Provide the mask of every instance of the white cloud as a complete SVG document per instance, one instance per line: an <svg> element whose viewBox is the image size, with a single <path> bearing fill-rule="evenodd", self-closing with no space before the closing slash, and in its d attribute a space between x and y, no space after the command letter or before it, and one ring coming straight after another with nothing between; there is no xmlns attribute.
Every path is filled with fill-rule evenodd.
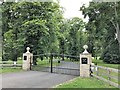
<svg viewBox="0 0 120 90"><path fill-rule="evenodd" d="M2 4L2 1L0 1L0 4Z"/></svg>
<svg viewBox="0 0 120 90"><path fill-rule="evenodd" d="M83 0L85 1L81 0L60 0L60 5L65 8L64 18L65 16L65 18L78 17L83 18L83 16L81 12L79 11L81 6L84 4L86 4L88 6L90 1L93 1L91 0ZM87 20L88 19L84 20L87 21Z"/></svg>

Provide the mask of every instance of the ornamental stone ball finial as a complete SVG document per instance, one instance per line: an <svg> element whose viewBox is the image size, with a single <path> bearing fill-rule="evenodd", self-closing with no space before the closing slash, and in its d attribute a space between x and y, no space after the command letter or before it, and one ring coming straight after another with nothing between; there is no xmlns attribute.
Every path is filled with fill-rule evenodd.
<svg viewBox="0 0 120 90"><path fill-rule="evenodd" d="M88 50L88 45L84 45L83 48L85 49L83 53L83 54L87 54L88 53L87 48Z"/></svg>
<svg viewBox="0 0 120 90"><path fill-rule="evenodd" d="M26 48L27 52L25 53L30 53L29 49L30 51L30 48L28 47Z"/></svg>

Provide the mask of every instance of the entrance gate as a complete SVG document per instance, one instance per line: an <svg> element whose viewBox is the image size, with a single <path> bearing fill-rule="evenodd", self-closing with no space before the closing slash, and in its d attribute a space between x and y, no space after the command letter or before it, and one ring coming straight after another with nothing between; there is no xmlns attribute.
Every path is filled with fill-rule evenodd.
<svg viewBox="0 0 120 90"><path fill-rule="evenodd" d="M34 58L32 59L36 58L37 62L37 65L33 65L32 68L32 70L37 71L41 71L54 73L65 74L72 75L76 75L76 76L80 75L80 67L79 60L79 56L74 56L68 55L58 54L53 53L49 54L45 54L35 55L33 56Z"/></svg>

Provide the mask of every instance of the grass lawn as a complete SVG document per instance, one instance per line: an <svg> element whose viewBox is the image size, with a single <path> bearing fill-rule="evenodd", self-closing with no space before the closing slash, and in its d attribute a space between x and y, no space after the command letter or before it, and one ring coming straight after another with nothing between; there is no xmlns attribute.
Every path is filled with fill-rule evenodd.
<svg viewBox="0 0 120 90"><path fill-rule="evenodd" d="M42 61L40 59L37 63L38 65L49 66L51 66L51 61L50 61L47 59L46 59ZM55 60L57 61L53 61L52 65L53 63L53 66L59 66L61 64L57 62L59 61Z"/></svg>
<svg viewBox="0 0 120 90"><path fill-rule="evenodd" d="M103 81L97 79L92 77L90 78L81 78L79 77L75 79L70 81L71 82L66 82L62 84L61 84L54 88L116 88L113 86L111 86Z"/></svg>
<svg viewBox="0 0 120 90"><path fill-rule="evenodd" d="M108 64L104 62L102 61L104 60L101 60L97 59L99 60L93 59L92 61L93 63L97 63L98 66L102 66L107 67L118 69L119 64Z"/></svg>
<svg viewBox="0 0 120 90"><path fill-rule="evenodd" d="M2 68L4 69L0 69L0 75L2 73L6 73L17 72L24 71L20 68Z"/></svg>
<svg viewBox="0 0 120 90"><path fill-rule="evenodd" d="M32 70L37 70L38 71L44 69L46 67L51 67L51 61L50 63L49 59L40 60L38 57L37 61L37 65L34 65L32 68ZM62 64L57 62L59 61L56 60L52 62L54 63L52 65L53 67L61 65Z"/></svg>

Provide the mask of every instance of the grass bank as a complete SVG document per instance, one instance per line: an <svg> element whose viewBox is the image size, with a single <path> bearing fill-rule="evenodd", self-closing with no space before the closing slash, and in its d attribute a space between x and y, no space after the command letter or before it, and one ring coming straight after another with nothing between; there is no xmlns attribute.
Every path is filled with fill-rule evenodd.
<svg viewBox="0 0 120 90"><path fill-rule="evenodd" d="M0 74L3 73L8 73L15 72L19 72L24 71L20 68L3 68L1 69L0 70Z"/></svg>
<svg viewBox="0 0 120 90"><path fill-rule="evenodd" d="M92 61L93 63L97 63L98 66L102 66L107 67L118 69L119 64L109 64L102 61L104 60L94 59Z"/></svg>
<svg viewBox="0 0 120 90"><path fill-rule="evenodd" d="M110 86L110 85L102 81L92 77L90 78L81 78L79 77L69 82L64 82L66 83L61 84L54 88L116 88L114 86Z"/></svg>

